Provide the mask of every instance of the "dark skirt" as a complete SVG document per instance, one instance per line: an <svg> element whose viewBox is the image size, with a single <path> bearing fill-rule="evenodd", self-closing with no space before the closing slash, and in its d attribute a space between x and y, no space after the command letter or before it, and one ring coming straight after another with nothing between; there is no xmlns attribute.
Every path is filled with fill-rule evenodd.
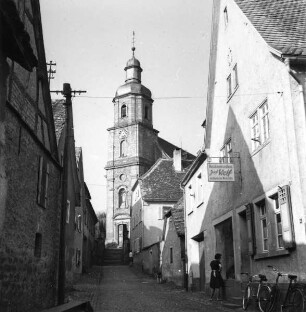
<svg viewBox="0 0 306 312"><path fill-rule="evenodd" d="M214 289L216 288L220 288L223 287L224 283L223 284L223 279L221 275L220 271L212 271L211 274L210 283L210 287Z"/></svg>

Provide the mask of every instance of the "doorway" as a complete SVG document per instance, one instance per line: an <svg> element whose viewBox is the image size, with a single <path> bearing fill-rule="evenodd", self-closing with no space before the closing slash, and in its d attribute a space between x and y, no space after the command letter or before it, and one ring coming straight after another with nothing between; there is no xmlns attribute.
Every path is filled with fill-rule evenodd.
<svg viewBox="0 0 306 312"><path fill-rule="evenodd" d="M223 270L223 276L227 279L235 279L235 275L234 254L233 235L232 222L232 218L228 218L228 219L222 222L215 226L216 240L216 252L222 254L222 259L221 259Z"/></svg>
<svg viewBox="0 0 306 312"><path fill-rule="evenodd" d="M199 242L199 260L200 278L200 287L201 291L204 291L205 289L205 249L204 238L203 240Z"/></svg>
<svg viewBox="0 0 306 312"><path fill-rule="evenodd" d="M246 211L244 211L239 214L239 225L240 231L239 235L240 239L241 262L241 272L250 272L250 262L249 255L248 238L247 219L246 215Z"/></svg>
<svg viewBox="0 0 306 312"><path fill-rule="evenodd" d="M119 224L118 227L118 247L121 248L123 247L124 241L125 240L128 238L128 234L127 225L125 224Z"/></svg>

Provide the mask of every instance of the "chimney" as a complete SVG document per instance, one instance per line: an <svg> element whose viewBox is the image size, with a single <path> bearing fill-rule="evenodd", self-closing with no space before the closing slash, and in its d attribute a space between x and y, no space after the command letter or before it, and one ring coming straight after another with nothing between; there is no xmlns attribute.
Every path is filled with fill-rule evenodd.
<svg viewBox="0 0 306 312"><path fill-rule="evenodd" d="M182 150L178 148L176 148L173 152L173 163L175 171L182 171Z"/></svg>

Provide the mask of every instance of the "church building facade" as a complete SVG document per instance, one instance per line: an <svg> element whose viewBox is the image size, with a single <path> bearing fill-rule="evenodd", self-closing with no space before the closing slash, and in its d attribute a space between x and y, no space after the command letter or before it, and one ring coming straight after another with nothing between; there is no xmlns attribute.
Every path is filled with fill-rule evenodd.
<svg viewBox="0 0 306 312"><path fill-rule="evenodd" d="M120 248L123 245L124 235L128 235L130 228L130 207L131 189L138 177L142 175L161 157L172 158L173 152L177 147L170 143L158 137L158 131L153 128L153 122L152 113L153 101L150 90L141 84L141 75L142 69L139 62L134 55L135 47L132 48L133 53L132 57L127 63L125 68L126 74L125 84L119 87L113 100L114 108L114 123L112 127L107 129L109 133L108 148L108 161L106 165L107 193L106 243L116 242ZM185 153L185 158L188 158L191 154Z"/></svg>

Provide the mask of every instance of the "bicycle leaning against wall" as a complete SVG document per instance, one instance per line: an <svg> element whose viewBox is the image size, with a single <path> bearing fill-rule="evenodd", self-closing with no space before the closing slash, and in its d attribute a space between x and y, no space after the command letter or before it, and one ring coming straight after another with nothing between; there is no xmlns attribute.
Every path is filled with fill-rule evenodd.
<svg viewBox="0 0 306 312"><path fill-rule="evenodd" d="M247 272L241 272L242 275L247 275L248 277L248 282L244 292L242 305L244 310L247 310L251 302L252 301L256 302L260 311L265 312L270 311L270 302L271 288L270 286L266 284L267 280L266 276L262 274L255 275L251 275ZM258 286L254 285L257 284L258 282Z"/></svg>
<svg viewBox="0 0 306 312"><path fill-rule="evenodd" d="M305 301L304 290L305 285L297 283L297 276L295 275L280 272L278 269L271 265L267 265L270 269L271 267L273 271L277 273L276 281L272 288L269 301L270 301L271 307L267 312L278 311L277 308L280 301L280 296L279 277L287 276L289 280L289 283L285 297L280 307L282 312L304 312Z"/></svg>

